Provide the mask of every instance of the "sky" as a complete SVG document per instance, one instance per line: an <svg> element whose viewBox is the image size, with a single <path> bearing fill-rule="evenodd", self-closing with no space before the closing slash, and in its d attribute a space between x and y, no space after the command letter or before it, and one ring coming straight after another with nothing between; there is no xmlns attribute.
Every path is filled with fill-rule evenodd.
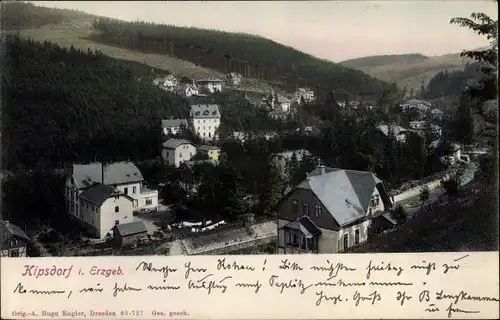
<svg viewBox="0 0 500 320"><path fill-rule="evenodd" d="M412 53L420 53L430 56L459 52L465 49L473 49L489 45L484 36L478 36L469 29L448 23L452 17L469 17L472 12L484 12L497 21L498 17L496 2L492 0L434 0L420 1L416 0L368 1L344 1L175 1L94 1L36 1L34 5L81 10L88 13L130 21L139 20L183 26L215 29L232 32L243 32L262 36L321 58L337 62L348 59L372 55Z"/></svg>

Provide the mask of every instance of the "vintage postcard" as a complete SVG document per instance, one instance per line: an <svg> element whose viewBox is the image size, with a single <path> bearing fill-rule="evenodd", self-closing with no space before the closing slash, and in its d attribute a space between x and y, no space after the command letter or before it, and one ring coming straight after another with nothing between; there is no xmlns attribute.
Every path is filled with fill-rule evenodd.
<svg viewBox="0 0 500 320"><path fill-rule="evenodd" d="M498 192L498 24L497 1L400 1L3 1L0 10L1 41L0 134L1 160L1 319L95 318L130 319L169 318L204 319L312 319L499 318Z"/></svg>

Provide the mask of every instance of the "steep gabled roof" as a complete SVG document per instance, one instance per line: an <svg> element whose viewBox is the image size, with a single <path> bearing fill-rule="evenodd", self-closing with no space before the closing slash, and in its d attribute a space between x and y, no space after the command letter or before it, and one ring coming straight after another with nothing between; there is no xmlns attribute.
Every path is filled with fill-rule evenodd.
<svg viewBox="0 0 500 320"><path fill-rule="evenodd" d="M335 168L319 167L309 174L305 180L295 187L297 188L311 190L324 206L330 213L340 226L344 226L366 216L370 203L372 195L376 187L380 194L382 190L382 181L371 172L339 169ZM381 197L385 204L383 195Z"/></svg>
<svg viewBox="0 0 500 320"><path fill-rule="evenodd" d="M0 221L0 245L4 244L6 241L14 237L19 238L27 242L31 243L31 239L17 226L7 221L1 220Z"/></svg>
<svg viewBox="0 0 500 320"><path fill-rule="evenodd" d="M147 233L147 229L143 221L136 221L138 222L134 222L123 224L119 224L114 227L118 232L121 236L127 236L136 234L141 233Z"/></svg>
<svg viewBox="0 0 500 320"><path fill-rule="evenodd" d="M100 207L108 198L115 196L121 195L119 190L109 186L99 183L97 183L92 186L80 194L78 197Z"/></svg>
<svg viewBox="0 0 500 320"><path fill-rule="evenodd" d="M116 162L102 165L104 164L97 162L86 164L73 164L69 171L69 175L73 178L75 184L78 189L88 188L95 183L102 183L109 185L119 184L144 181L144 179L140 171L132 162L126 161L121 162Z"/></svg>
<svg viewBox="0 0 500 320"><path fill-rule="evenodd" d="M176 139L172 138L170 139L169 139L162 144L163 148L171 149L175 149L180 146L186 144L191 144L191 142L187 140L181 139Z"/></svg>

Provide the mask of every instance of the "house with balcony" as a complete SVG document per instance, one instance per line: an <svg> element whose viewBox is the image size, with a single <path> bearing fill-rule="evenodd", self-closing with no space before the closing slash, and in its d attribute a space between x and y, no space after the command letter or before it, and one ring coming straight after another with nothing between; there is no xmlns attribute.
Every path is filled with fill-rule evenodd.
<svg viewBox="0 0 500 320"><path fill-rule="evenodd" d="M184 133L181 131L185 129L188 127L188 123L187 119L182 119L176 118L178 119L166 119L161 121L161 127L163 135L178 135Z"/></svg>
<svg viewBox="0 0 500 320"><path fill-rule="evenodd" d="M184 162L192 159L196 155L197 151L196 147L189 141L182 139L177 139L171 138L164 142L163 141L161 155L164 163L168 165L172 165L177 168Z"/></svg>
<svg viewBox="0 0 500 320"><path fill-rule="evenodd" d="M143 177L136 165L128 161L108 163L95 162L88 164L74 164L67 169L65 193L66 205L68 214L79 221L94 236L101 237L106 234L114 227L115 223L127 223L132 222L132 212L143 212L156 211L158 207L158 191L147 188Z"/></svg>
<svg viewBox="0 0 500 320"><path fill-rule="evenodd" d="M392 206L391 200L381 180L370 172L338 169L320 166L308 175L306 179L288 191L276 205L278 232L277 240L278 254L336 253L342 252L368 240L367 230L372 220L384 215Z"/></svg>
<svg viewBox="0 0 500 320"><path fill-rule="evenodd" d="M217 78L213 77L208 77L210 78L201 79L196 81L197 87L198 87L209 93L221 92L222 91L222 87L223 81Z"/></svg>
<svg viewBox="0 0 500 320"><path fill-rule="evenodd" d="M0 220L0 247L1 257L27 257L27 253L28 247L32 245L32 241L18 226L13 224L8 221Z"/></svg>
<svg viewBox="0 0 500 320"><path fill-rule="evenodd" d="M207 141L212 141L217 139L217 131L220 125L221 121L221 116L218 105L214 104L199 104L195 105L191 105L190 116L190 120L194 133L198 135L202 140Z"/></svg>

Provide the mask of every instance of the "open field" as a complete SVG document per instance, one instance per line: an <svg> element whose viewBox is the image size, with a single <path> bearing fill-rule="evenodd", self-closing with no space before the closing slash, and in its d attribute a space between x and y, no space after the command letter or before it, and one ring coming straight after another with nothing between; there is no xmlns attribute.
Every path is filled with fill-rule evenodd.
<svg viewBox="0 0 500 320"><path fill-rule="evenodd" d="M87 48L100 51L104 54L113 58L134 61L150 66L154 68L161 69L182 77L183 76L196 79L211 76L223 78L223 74L215 70L204 68L193 63L166 55L156 54L148 54L125 49L92 41L88 37L92 34L93 30L87 27L79 28L45 27L36 29L25 29L20 32L21 36L42 42L46 40L68 48L72 45L75 49L87 50ZM246 79L239 87L243 89L254 91L263 91L268 92L271 88L267 83L263 83L252 79Z"/></svg>

